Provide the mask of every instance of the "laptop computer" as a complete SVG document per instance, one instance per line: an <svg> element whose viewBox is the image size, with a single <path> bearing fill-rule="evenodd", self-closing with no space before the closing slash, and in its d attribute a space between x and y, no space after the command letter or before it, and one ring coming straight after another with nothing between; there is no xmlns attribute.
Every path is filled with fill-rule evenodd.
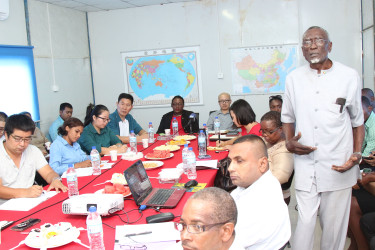
<svg viewBox="0 0 375 250"><path fill-rule="evenodd" d="M129 187L133 197L135 201L138 206L143 205L157 207L170 208L174 208L178 203L186 191L183 189L165 189L153 188L147 174L145 169L141 160L139 160L136 162L126 170L124 171L124 175ZM160 199L156 197L161 195L165 196Z"/></svg>

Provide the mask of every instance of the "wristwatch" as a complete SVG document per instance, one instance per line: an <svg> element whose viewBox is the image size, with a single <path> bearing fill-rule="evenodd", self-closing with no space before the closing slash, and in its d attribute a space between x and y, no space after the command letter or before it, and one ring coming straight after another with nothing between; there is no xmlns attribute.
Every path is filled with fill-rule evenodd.
<svg viewBox="0 0 375 250"><path fill-rule="evenodd" d="M51 183L56 180L58 179L61 183L62 181L62 179L59 175L58 177L54 177L51 182Z"/></svg>

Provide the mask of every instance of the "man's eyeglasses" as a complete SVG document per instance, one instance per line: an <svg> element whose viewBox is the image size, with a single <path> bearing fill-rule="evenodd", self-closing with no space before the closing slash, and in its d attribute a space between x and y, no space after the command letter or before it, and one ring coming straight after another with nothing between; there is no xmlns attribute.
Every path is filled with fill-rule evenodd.
<svg viewBox="0 0 375 250"><path fill-rule="evenodd" d="M317 38L313 39L305 40L302 42L302 46L305 48L310 48L314 42L316 45L317 46L321 46L325 45L325 43L329 40L327 40L320 38Z"/></svg>
<svg viewBox="0 0 375 250"><path fill-rule="evenodd" d="M278 127L273 130L271 131L266 131L262 129L259 130L259 132L263 135L267 135L267 136L271 135L279 129L281 127Z"/></svg>
<svg viewBox="0 0 375 250"><path fill-rule="evenodd" d="M183 106L185 104L181 103L172 103L172 106Z"/></svg>
<svg viewBox="0 0 375 250"><path fill-rule="evenodd" d="M110 122L110 119L97 116L99 117L96 118L99 118L103 120L105 122Z"/></svg>
<svg viewBox="0 0 375 250"><path fill-rule="evenodd" d="M229 103L232 101L230 100L219 100L218 102L222 104L225 103Z"/></svg>
<svg viewBox="0 0 375 250"><path fill-rule="evenodd" d="M196 224L192 224L188 225L184 223L180 222L176 222L174 223L175 227L175 229L181 232L186 228L189 233L195 234L199 234L204 232L215 226L220 225L222 225L227 223L230 221L226 221L226 222L217 223L213 224L202 225Z"/></svg>
<svg viewBox="0 0 375 250"><path fill-rule="evenodd" d="M26 143L28 143L33 139L30 137L23 138L18 136L10 135L14 140L15 142L19 143L23 141Z"/></svg>

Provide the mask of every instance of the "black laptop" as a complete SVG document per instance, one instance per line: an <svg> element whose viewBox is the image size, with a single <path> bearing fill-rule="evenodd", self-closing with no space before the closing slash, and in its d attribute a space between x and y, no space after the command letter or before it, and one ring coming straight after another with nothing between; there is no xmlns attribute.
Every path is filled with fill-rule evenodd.
<svg viewBox="0 0 375 250"><path fill-rule="evenodd" d="M145 169L141 160L139 160L123 172L133 197L135 201L138 206L142 205L158 207L170 208L174 208L178 203L186 191L183 189L165 189L153 188L147 174Z"/></svg>

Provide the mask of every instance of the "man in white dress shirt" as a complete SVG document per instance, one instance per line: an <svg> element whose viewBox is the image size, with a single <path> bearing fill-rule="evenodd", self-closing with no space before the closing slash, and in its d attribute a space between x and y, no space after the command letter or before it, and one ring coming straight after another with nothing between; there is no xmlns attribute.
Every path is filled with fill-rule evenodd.
<svg viewBox="0 0 375 250"><path fill-rule="evenodd" d="M255 135L246 135L237 139L231 148L228 156L232 162L228 169L232 181L237 187L231 194L237 206L238 212L238 221L235 228L236 232L236 241L238 240L245 249L270 249L274 250L283 249L289 240L291 233L291 229L288 210L287 206L284 201L280 184L278 180L274 177L269 169L268 162L267 149L265 144L261 138Z"/></svg>
<svg viewBox="0 0 375 250"><path fill-rule="evenodd" d="M298 204L298 221L292 244L293 249L313 249L314 232L318 210L322 233L320 248L325 250L334 249L343 249L345 244L351 199L351 187L356 183L358 175L358 164L361 159L361 148L364 136L363 115L361 103L361 82L356 71L340 63L329 59L328 54L332 48L332 43L329 38L327 31L320 27L312 26L303 35L302 47L303 55L309 64L298 68L289 74L286 79L286 86L282 114L283 130L285 134L287 149L294 154L296 200Z"/></svg>

